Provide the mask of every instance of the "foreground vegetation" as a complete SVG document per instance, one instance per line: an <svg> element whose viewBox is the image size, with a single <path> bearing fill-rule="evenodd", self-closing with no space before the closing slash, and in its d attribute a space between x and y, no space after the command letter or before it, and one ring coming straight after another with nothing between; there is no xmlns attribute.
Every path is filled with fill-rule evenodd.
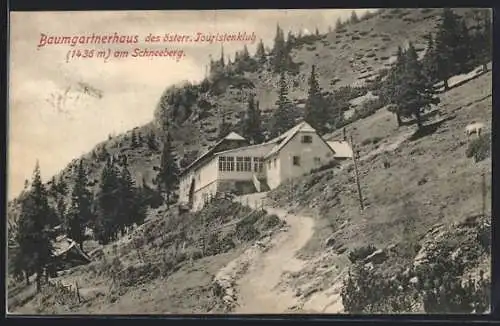
<svg viewBox="0 0 500 326"><path fill-rule="evenodd" d="M21 312L32 309L40 313L84 313L118 311L124 311L140 313L151 312L206 312L212 310L223 310L222 299L213 294L212 283L215 274L236 255L248 246L283 225L280 219L263 211L255 211L228 200L218 199L210 203L202 210L196 213L179 214L175 208L166 210L125 236L104 246L96 244L92 254L93 260L90 264L76 267L61 273L54 279L50 279L51 285L42 283L41 290L38 294L32 288L31 296L23 299L15 295L18 291L10 290L15 294L9 297L9 312ZM77 281L81 298L79 303L76 292L68 292L55 284L60 281L74 286ZM148 303L150 296L145 294L138 298L137 293L156 293L155 302ZM196 297L179 301L174 296L191 296L203 296L201 303ZM160 291L164 288L175 289L172 293ZM184 279L183 283L176 283L178 278ZM198 270L203 271L203 277L198 274Z"/></svg>

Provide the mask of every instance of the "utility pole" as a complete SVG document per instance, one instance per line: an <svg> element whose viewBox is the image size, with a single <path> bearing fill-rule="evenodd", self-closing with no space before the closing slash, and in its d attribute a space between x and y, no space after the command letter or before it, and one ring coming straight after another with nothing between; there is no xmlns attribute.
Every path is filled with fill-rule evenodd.
<svg viewBox="0 0 500 326"><path fill-rule="evenodd" d="M359 197L360 207L363 212L364 209L363 198L361 190L360 182L359 177L357 165L357 153L355 150L355 146L354 146L352 133L351 132L350 139L353 155L353 159L355 174L355 178L357 186L358 193Z"/></svg>

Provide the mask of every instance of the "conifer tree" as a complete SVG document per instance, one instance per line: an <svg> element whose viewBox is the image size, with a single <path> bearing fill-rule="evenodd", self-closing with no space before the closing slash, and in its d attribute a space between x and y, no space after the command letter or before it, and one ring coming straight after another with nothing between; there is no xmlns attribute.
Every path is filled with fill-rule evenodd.
<svg viewBox="0 0 500 326"><path fill-rule="evenodd" d="M224 109L223 108L219 108L220 119L218 134L218 140L220 140L227 136L231 130L232 125L226 121L226 113Z"/></svg>
<svg viewBox="0 0 500 326"><path fill-rule="evenodd" d="M56 209L55 207L57 217L60 223L62 223L64 227L65 226L67 225L66 210L66 197L67 185L62 175L61 175L58 182L56 184L56 193L57 191L56 200Z"/></svg>
<svg viewBox="0 0 500 326"><path fill-rule="evenodd" d="M159 185L159 189L166 195L166 202L168 207L178 185L179 170L177 162L177 158L173 147L171 138L168 130L165 135L165 139L163 145L163 147L159 172L157 176L157 184Z"/></svg>
<svg viewBox="0 0 500 326"><path fill-rule="evenodd" d="M246 43L243 48L243 51L241 53L241 58L242 60L246 60L250 59L250 56Z"/></svg>
<svg viewBox="0 0 500 326"><path fill-rule="evenodd" d="M276 102L277 107L275 111L271 120L271 126L270 131L273 138L285 132L294 126L294 118L291 111L292 105L288 97L288 88L284 71L282 71L280 75L278 95L278 99Z"/></svg>
<svg viewBox="0 0 500 326"><path fill-rule="evenodd" d="M132 130L131 139L131 144L132 148L137 148L138 144L138 140L137 138L136 131L134 130Z"/></svg>
<svg viewBox="0 0 500 326"><path fill-rule="evenodd" d="M36 276L37 291L40 291L43 273L50 263L52 254L52 247L49 221L49 217L52 213L48 203L47 192L42 183L39 165L37 161L34 171L31 190L21 204L21 215L19 221L19 227L16 241L19 245L19 249L18 256L14 263L18 264L17 269L24 270L27 276L35 272Z"/></svg>
<svg viewBox="0 0 500 326"><path fill-rule="evenodd" d="M355 24L353 23L358 23L359 21L359 19L355 11L354 10L351 12L350 23Z"/></svg>
<svg viewBox="0 0 500 326"><path fill-rule="evenodd" d="M55 200L57 199L58 193L57 185L57 181L55 177L56 176L53 176L50 182L49 195Z"/></svg>
<svg viewBox="0 0 500 326"><path fill-rule="evenodd" d="M459 34L460 40L458 44L458 48L456 49L457 55L460 59L457 64L457 73L464 73L468 72L473 68L474 64L475 54L472 48L472 38L469 30L466 24L464 19L459 19Z"/></svg>
<svg viewBox="0 0 500 326"><path fill-rule="evenodd" d="M434 96L432 89L432 83L427 76L424 75L422 65L418 60L418 56L413 44L410 43L408 48L405 52L401 53L401 58L402 62L398 62L396 66L396 76L394 80L397 84L391 86L395 88L391 91L391 98L390 102L397 107L398 114L407 117L414 116L418 127L420 130L423 126L421 115L423 110L439 103L439 98Z"/></svg>
<svg viewBox="0 0 500 326"><path fill-rule="evenodd" d="M147 143L148 147L150 150L155 152L158 151L158 146L155 135L153 131L150 131L147 137Z"/></svg>
<svg viewBox="0 0 500 326"><path fill-rule="evenodd" d="M116 240L118 232L118 223L117 225L118 216L117 211L120 203L119 194L119 187L118 172L111 158L109 158L106 163L105 167L102 171L99 190L96 196L97 213L96 232L97 237L100 243L105 244L109 243L111 241Z"/></svg>
<svg viewBox="0 0 500 326"><path fill-rule="evenodd" d="M258 144L264 141L262 128L261 123L261 113L257 103L255 102L254 95L249 96L247 111L243 119L243 134L245 138L249 140L254 144Z"/></svg>
<svg viewBox="0 0 500 326"><path fill-rule="evenodd" d="M68 215L67 228L69 237L79 244L80 247L83 251L83 245L85 229L85 225L92 220L92 213L91 209L92 199L92 195L88 188L88 181L87 172L84 167L82 159L80 161L72 194L70 210Z"/></svg>
<svg viewBox="0 0 500 326"><path fill-rule="evenodd" d="M479 16L479 22L478 29L474 38L475 49L477 61L481 65L484 72L488 71L487 67L487 63L492 60L492 30L491 13L489 9L481 12Z"/></svg>
<svg viewBox="0 0 500 326"><path fill-rule="evenodd" d="M339 17L336 22L335 29L335 31L337 31L341 29L343 27L342 24L341 18Z"/></svg>
<svg viewBox="0 0 500 326"><path fill-rule="evenodd" d="M438 67L437 56L434 41L432 34L428 34L428 40L427 49L424 57L422 61L423 67L425 74L433 84L438 83Z"/></svg>
<svg viewBox="0 0 500 326"><path fill-rule="evenodd" d="M445 90L449 90L448 79L455 74L465 72L464 69L469 58L466 54L466 45L461 44L461 43L465 36L460 34L465 32L458 16L449 8L444 8L440 24L437 32L435 42L437 59L437 65L438 69L437 74L438 78L443 81Z"/></svg>
<svg viewBox="0 0 500 326"><path fill-rule="evenodd" d="M305 108L305 120L312 125L311 126L317 130L319 134L323 134L327 132L326 126L327 118L328 114L326 106L326 102L323 96L322 96L320 87L317 78L315 70L315 65L313 65L311 69L311 73L309 78L309 82L308 97L306 101Z"/></svg>
<svg viewBox="0 0 500 326"><path fill-rule="evenodd" d="M289 31L287 36L286 43L286 53L289 54L292 50L296 42L296 38L295 37L291 31Z"/></svg>
<svg viewBox="0 0 500 326"><path fill-rule="evenodd" d="M260 64L265 64L267 60L266 57L266 53L262 39L261 38L258 44L255 56L257 60Z"/></svg>
<svg viewBox="0 0 500 326"><path fill-rule="evenodd" d="M273 68L275 72L280 72L286 70L288 62L288 53L283 31L278 24L277 26L276 35L274 41L274 46L272 52L272 62Z"/></svg>
<svg viewBox="0 0 500 326"><path fill-rule="evenodd" d="M404 86L401 81L405 69L406 59L403 49L399 45L397 53L396 61L388 75L384 86L382 91L382 95L386 101L392 104L388 106L388 110L396 115L398 126L402 126L402 122L400 108L396 103L396 99L402 92Z"/></svg>
<svg viewBox="0 0 500 326"><path fill-rule="evenodd" d="M223 68L225 67L224 52L224 48L222 44L221 47L221 53L219 63L220 67Z"/></svg>
<svg viewBox="0 0 500 326"><path fill-rule="evenodd" d="M120 172L119 181L119 194L120 204L118 208L118 217L120 229L122 236L125 234L125 229L133 224L138 218L137 214L138 200L136 194L134 181L130 172L128 166L127 160L124 160L123 165L124 165Z"/></svg>

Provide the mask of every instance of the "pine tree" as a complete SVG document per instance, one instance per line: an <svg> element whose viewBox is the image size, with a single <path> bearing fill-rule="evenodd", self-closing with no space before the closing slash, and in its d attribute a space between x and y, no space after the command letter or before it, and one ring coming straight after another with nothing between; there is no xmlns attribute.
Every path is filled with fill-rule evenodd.
<svg viewBox="0 0 500 326"><path fill-rule="evenodd" d="M457 55L460 59L457 65L457 73L465 73L470 71L474 66L474 61L475 57L474 52L472 48L472 38L469 30L466 24L464 19L461 19L459 23L459 32L460 40L458 48L456 49Z"/></svg>
<svg viewBox="0 0 500 326"><path fill-rule="evenodd" d="M135 130L132 130L131 139L131 144L132 148L137 148L138 144L137 136Z"/></svg>
<svg viewBox="0 0 500 326"><path fill-rule="evenodd" d="M285 48L286 49L286 53L290 53L292 50L296 42L296 38L295 37L291 31L289 31L287 36Z"/></svg>
<svg viewBox="0 0 500 326"><path fill-rule="evenodd" d="M153 131L150 131L147 137L147 142L148 148L152 151L156 152L158 149L158 145L156 139L156 137Z"/></svg>
<svg viewBox="0 0 500 326"><path fill-rule="evenodd" d="M406 62L406 57L402 49L399 45L397 53L396 61L388 75L386 80L382 89L382 95L386 101L392 104L388 106L388 110L396 115L398 126L402 126L402 122L400 108L396 103L396 98L402 93L404 86L401 81L402 77L404 74Z"/></svg>
<svg viewBox="0 0 500 326"><path fill-rule="evenodd" d="M59 221L64 226L68 225L67 224L66 207L67 185L62 175L59 177L59 181L56 184L56 190L57 194L55 198L56 198L56 214Z"/></svg>
<svg viewBox="0 0 500 326"><path fill-rule="evenodd" d="M83 161L80 161L72 194L71 204L67 220L68 225L67 226L69 237L79 244L80 247L83 251L83 245L85 229L85 225L92 220L91 203L92 205L92 195L88 188L88 180L87 173L83 164Z"/></svg>
<svg viewBox="0 0 500 326"><path fill-rule="evenodd" d="M311 73L309 78L309 82L308 97L306 101L305 108L305 120L314 128L319 132L317 133L323 134L327 132L325 122L327 122L327 117L326 102L321 93L321 90L317 78L315 70L315 65L313 65L311 69Z"/></svg>
<svg viewBox="0 0 500 326"><path fill-rule="evenodd" d="M479 21L478 30L474 38L474 40L477 62L482 65L483 72L488 72L487 65L492 59L492 29L491 12L489 9L481 12L479 16Z"/></svg>
<svg viewBox="0 0 500 326"><path fill-rule="evenodd" d="M119 196L119 185L118 172L111 159L108 159L104 168L101 174L100 186L96 196L97 213L96 230L97 237L100 243L105 244L109 243L111 241L116 240L118 232L118 226L117 222L118 218L118 208L120 203Z"/></svg>
<svg viewBox="0 0 500 326"><path fill-rule="evenodd" d="M125 159L124 165L120 173L119 178L119 196L120 204L118 208L118 223L120 231L123 237L125 233L126 228L130 227L138 218L136 209L138 202L138 198L136 198L136 194L134 181L128 167L127 161Z"/></svg>
<svg viewBox="0 0 500 326"><path fill-rule="evenodd" d="M57 187L58 188L57 182L55 176L53 176L50 182L49 194L52 198L57 199L58 193Z"/></svg>
<svg viewBox="0 0 500 326"><path fill-rule="evenodd" d="M336 22L335 29L335 31L338 31L343 27L342 24L341 18L339 17Z"/></svg>
<svg viewBox="0 0 500 326"><path fill-rule="evenodd" d="M272 52L272 65L275 72L280 72L286 70L289 62L289 57L283 31L278 24L277 26L276 35L274 41L274 46Z"/></svg>
<svg viewBox="0 0 500 326"><path fill-rule="evenodd" d="M455 74L465 72L466 62L470 59L466 54L465 58L463 54L467 52L464 47L468 46L461 43L465 36L460 35L465 32L458 16L449 8L444 8L440 24L436 36L435 43L437 67L438 67L437 75L439 79L443 81L445 90L449 90L448 79Z"/></svg>
<svg viewBox="0 0 500 326"><path fill-rule="evenodd" d="M165 136L163 147L159 172L157 176L157 183L161 191L166 194L166 198L167 208L170 204L170 201L178 186L179 170L177 162L177 158L173 147L171 138L169 133L167 132Z"/></svg>
<svg viewBox="0 0 500 326"><path fill-rule="evenodd" d="M267 62L266 53L262 39L261 38L258 44L255 56L258 62L263 65L264 64Z"/></svg>
<svg viewBox="0 0 500 326"><path fill-rule="evenodd" d="M224 49L222 44L221 46L221 53L219 61L219 65L222 69L223 68L225 67L224 54Z"/></svg>
<svg viewBox="0 0 500 326"><path fill-rule="evenodd" d="M62 175L59 177L59 181L57 183L57 190L60 195L65 195L67 190L67 185L66 181L65 181L63 176Z"/></svg>
<svg viewBox="0 0 500 326"><path fill-rule="evenodd" d="M50 263L52 255L52 247L50 231L50 227L48 219L52 213L48 203L47 192L42 183L39 165L37 161L34 171L31 190L21 204L21 215L19 221L19 227L16 241L19 245L19 255L15 261L18 270L24 270L27 276L31 275L33 272L37 274L36 280L37 286L37 291L40 291L43 273Z"/></svg>
<svg viewBox="0 0 500 326"><path fill-rule="evenodd" d="M353 23L358 23L359 21L359 19L355 11L353 10L351 13L350 23L355 24Z"/></svg>
<svg viewBox="0 0 500 326"><path fill-rule="evenodd" d="M248 101L248 105L246 114L243 119L243 134L245 138L249 140L254 144L258 144L264 141L262 128L261 123L261 113L257 103L256 103L253 95L251 95Z"/></svg>
<svg viewBox="0 0 500 326"><path fill-rule="evenodd" d="M434 41L432 34L428 34L428 40L427 49L424 57L422 61L423 67L425 74L433 84L438 83L438 67L436 51Z"/></svg>
<svg viewBox="0 0 500 326"><path fill-rule="evenodd" d="M242 60L246 60L250 59L250 56L246 43L243 48L243 51L241 53L241 58Z"/></svg>
<svg viewBox="0 0 500 326"><path fill-rule="evenodd" d="M318 36L319 36L319 30L316 26L315 31L315 35Z"/></svg>
<svg viewBox="0 0 500 326"><path fill-rule="evenodd" d="M432 89L432 82L424 75L422 65L418 60L418 56L413 44L410 43L408 49L402 54L403 62L398 64L401 65L397 71L397 79L398 86L392 95L391 102L397 106L399 114L407 117L414 116L419 130L423 127L421 115L423 110L439 103L439 98L434 96Z"/></svg>
<svg viewBox="0 0 500 326"><path fill-rule="evenodd" d="M231 124L226 121L226 113L224 109L220 108L220 119L218 134L218 140L220 140L228 135L231 130L232 126Z"/></svg>
<svg viewBox="0 0 500 326"><path fill-rule="evenodd" d="M294 123L294 118L291 113L292 105L288 98L288 88L284 71L282 71L280 75L278 96L278 100L276 102L277 107L275 111L271 120L271 136L274 137L278 136L293 127Z"/></svg>

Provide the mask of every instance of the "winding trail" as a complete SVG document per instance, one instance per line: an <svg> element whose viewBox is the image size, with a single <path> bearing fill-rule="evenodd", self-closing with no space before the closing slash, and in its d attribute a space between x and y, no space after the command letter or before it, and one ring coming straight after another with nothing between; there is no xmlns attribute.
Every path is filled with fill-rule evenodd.
<svg viewBox="0 0 500 326"><path fill-rule="evenodd" d="M268 213L276 215L288 223L288 231L277 234L272 240L270 249L262 253L252 261L249 268L245 274L236 284L238 305L234 313L257 313L261 314L270 313L282 313L299 303L292 290L281 290L276 288L284 272L296 272L303 268L305 261L295 258L296 253L306 244L313 234L314 220L309 217L290 214L285 210L280 208L272 208L265 204L264 199L266 193L259 193L240 197L241 200L256 208L263 204Z"/></svg>

